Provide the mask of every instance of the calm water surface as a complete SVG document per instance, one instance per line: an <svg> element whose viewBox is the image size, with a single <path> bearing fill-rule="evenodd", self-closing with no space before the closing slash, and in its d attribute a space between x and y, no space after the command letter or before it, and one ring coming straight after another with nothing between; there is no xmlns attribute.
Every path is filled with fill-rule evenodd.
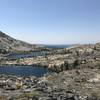
<svg viewBox="0 0 100 100"><path fill-rule="evenodd" d="M10 54L7 56L9 59L13 59L24 58L35 57L44 55L48 53L49 52L43 51L45 52L37 52L39 51L35 52L36 51L24 54Z"/></svg>
<svg viewBox="0 0 100 100"><path fill-rule="evenodd" d="M73 45L45 45L45 47L54 49L58 49L67 48Z"/></svg>
<svg viewBox="0 0 100 100"><path fill-rule="evenodd" d="M47 68L34 66L17 66L13 65L9 65L7 66L0 66L0 74L12 75L21 76L30 76L34 75L35 76L40 77L49 72L49 70Z"/></svg>

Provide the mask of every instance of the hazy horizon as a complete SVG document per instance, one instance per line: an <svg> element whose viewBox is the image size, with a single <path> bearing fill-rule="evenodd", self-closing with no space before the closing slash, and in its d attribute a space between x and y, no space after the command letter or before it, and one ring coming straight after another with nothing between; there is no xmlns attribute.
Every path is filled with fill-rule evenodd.
<svg viewBox="0 0 100 100"><path fill-rule="evenodd" d="M84 44L95 43L100 42L100 8L99 3L100 5L100 0L0 0L0 25L0 30L10 36L19 40L25 41L29 43L36 44L80 44Z"/></svg>

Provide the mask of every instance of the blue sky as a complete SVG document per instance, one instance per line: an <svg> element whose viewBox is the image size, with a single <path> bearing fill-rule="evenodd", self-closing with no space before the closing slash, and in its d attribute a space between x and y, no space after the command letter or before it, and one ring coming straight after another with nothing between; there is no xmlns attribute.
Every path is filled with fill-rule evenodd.
<svg viewBox="0 0 100 100"><path fill-rule="evenodd" d="M23 40L29 42L29 43L42 44L67 44L86 43L91 43L100 42L100 0L0 0L0 30L17 39Z"/></svg>

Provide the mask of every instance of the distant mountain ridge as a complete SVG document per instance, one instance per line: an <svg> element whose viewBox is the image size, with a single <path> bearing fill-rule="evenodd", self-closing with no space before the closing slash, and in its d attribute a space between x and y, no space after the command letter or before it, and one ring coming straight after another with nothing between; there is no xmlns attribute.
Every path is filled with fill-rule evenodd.
<svg viewBox="0 0 100 100"><path fill-rule="evenodd" d="M7 51L27 51L34 50L40 47L36 46L38 45L34 45L18 40L17 40L7 35L1 31L0 32L0 49L3 49Z"/></svg>

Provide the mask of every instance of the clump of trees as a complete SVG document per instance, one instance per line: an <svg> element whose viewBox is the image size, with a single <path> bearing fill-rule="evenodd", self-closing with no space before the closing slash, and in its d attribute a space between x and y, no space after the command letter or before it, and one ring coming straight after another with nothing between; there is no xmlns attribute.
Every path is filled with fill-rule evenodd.
<svg viewBox="0 0 100 100"><path fill-rule="evenodd" d="M76 59L74 62L69 64L66 60L64 63L65 64L62 64L60 68L61 68L61 71L66 70L68 70L77 69L79 65L79 60Z"/></svg>

